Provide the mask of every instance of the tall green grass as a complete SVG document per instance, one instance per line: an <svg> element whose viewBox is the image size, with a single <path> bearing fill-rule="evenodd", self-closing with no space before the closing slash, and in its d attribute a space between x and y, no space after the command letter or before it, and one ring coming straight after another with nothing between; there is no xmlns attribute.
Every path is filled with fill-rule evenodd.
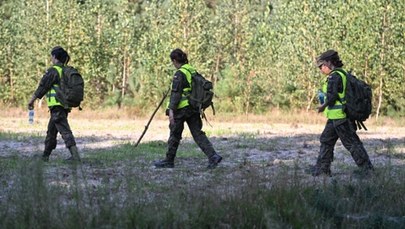
<svg viewBox="0 0 405 229"><path fill-rule="evenodd" d="M8 131L6 132L0 131L0 140L10 140L25 141L31 139L40 139L44 138L43 133L33 133L15 132Z"/></svg>
<svg viewBox="0 0 405 229"><path fill-rule="evenodd" d="M89 156L79 165L60 163L46 163L24 159L12 160L13 166L2 166L0 193L0 228L400 228L405 226L405 200L403 194L405 190L405 167L392 167L379 168L373 176L365 179L343 178L313 178L302 174L298 167L287 167L279 169L272 177L262 176L267 168L220 167L214 170L208 170L197 168L153 169L150 165L149 154L157 155L163 153L161 142L154 142L142 145L136 150L128 144L115 149L100 151L98 156ZM196 157L197 152L189 152L193 147L187 144L180 153ZM2 165L7 165L5 159L1 159Z"/></svg>

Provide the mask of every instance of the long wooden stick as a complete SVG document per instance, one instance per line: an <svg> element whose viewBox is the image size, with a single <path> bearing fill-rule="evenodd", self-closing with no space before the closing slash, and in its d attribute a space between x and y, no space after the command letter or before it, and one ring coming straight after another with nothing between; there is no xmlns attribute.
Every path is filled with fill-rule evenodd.
<svg viewBox="0 0 405 229"><path fill-rule="evenodd" d="M170 87L165 93L159 104L154 111L147 124L145 127L144 131L143 132L135 145L135 147L137 147L149 127L149 126L155 115L164 101L170 91Z"/></svg>

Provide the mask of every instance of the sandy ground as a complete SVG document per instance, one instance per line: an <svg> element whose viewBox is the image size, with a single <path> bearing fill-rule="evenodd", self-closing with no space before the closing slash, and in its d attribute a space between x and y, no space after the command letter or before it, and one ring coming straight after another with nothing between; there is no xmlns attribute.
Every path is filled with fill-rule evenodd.
<svg viewBox="0 0 405 229"><path fill-rule="evenodd" d="M225 121L215 118L210 121L211 126L204 122L204 130L210 138L218 151L224 158L222 167L236 167L241 164L258 165L266 165L270 166L279 164L290 165L298 164L300 168L313 164L317 156L319 148L319 136L323 129L324 124L275 123L252 118L245 120L232 121L228 117ZM136 143L148 120L144 118L132 118L94 119L87 117L75 118L72 114L69 120L70 124L77 141L78 147L84 159L88 153L96 153L98 149L103 149L127 143ZM0 139L0 156L4 158L11 156L23 157L25 158L42 152L48 117L48 113L39 113L35 118L34 124L29 124L25 114L18 114L13 117L0 117L0 133L15 133L11 139ZM369 131L362 130L358 132L375 166L380 167L385 165L404 166L405 162L405 127L390 125L379 125L366 123ZM168 121L163 117L159 117L153 120L142 141L144 143L150 141L166 141L168 137ZM335 158L332 169L338 173L341 167L356 167L349 153L338 140L335 150ZM64 148L63 140L59 136L58 145L51 158L65 158L69 156L68 150ZM186 129L183 135L183 141L192 142L190 132Z"/></svg>
<svg viewBox="0 0 405 229"><path fill-rule="evenodd" d="M239 195L244 187L250 187L271 189L280 185L294 185L297 177L302 184L322 187L326 184L346 184L350 182L364 181L353 176L356 166L348 151L338 142L335 148L335 158L332 164L332 177L313 177L304 170L314 164L320 147L319 137L324 127L325 121L321 115L315 114L315 118L310 115L291 119L279 116L257 117L210 117L211 126L204 122L204 130L223 159L219 166L214 170L206 170L207 160L202 153L187 157L184 152L192 147L198 151L187 128L183 134L183 143L193 143L180 145L174 169L156 169L153 165L153 161L163 159L168 135L168 120L163 116L158 116L151 124L141 143L157 141L156 148L162 147L161 154L155 158L140 156L133 160L103 161L97 157L90 158L91 154L96 154L105 149L113 149L128 143L135 144L145 128L148 118L134 118L112 114L107 117L92 118L91 115L72 113L69 119L83 162L77 167L60 161L70 156L60 136L58 136L58 146L52 154L49 162L43 165L44 176L48 185L62 188L67 191L59 197L62 205L74 205L71 192L76 189L70 187L79 187L86 199L103 203L104 194L109 188L114 187L108 196L114 200L113 207L123 207L128 200L141 203L153 202L178 191L194 193L218 193L224 196ZM0 158L5 165L9 159L22 159L21 165L37 165L31 161L33 155L42 153L49 113L43 112L36 115L34 124L28 124L26 111L7 115L0 115ZM390 180L403 183L402 175L405 168L405 127L389 122L378 124L372 122L366 124L369 130L358 132L376 169L376 172L389 170ZM0 181L3 185L0 191L0 203L7 203L10 193L18 189L18 169L15 174L0 176ZM127 187L132 187L136 184L136 198L129 196L134 191L128 191ZM367 181L374 182L368 176ZM95 212L99 208L95 205Z"/></svg>

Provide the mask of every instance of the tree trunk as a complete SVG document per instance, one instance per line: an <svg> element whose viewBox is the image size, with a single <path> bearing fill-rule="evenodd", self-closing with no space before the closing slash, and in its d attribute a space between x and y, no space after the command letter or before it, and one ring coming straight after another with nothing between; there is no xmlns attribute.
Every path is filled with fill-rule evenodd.
<svg viewBox="0 0 405 229"><path fill-rule="evenodd" d="M125 92L126 88L127 71L126 54L127 56L126 52L124 52L123 63L122 77L121 94L121 100L120 98L121 102L124 98L126 91Z"/></svg>
<svg viewBox="0 0 405 229"><path fill-rule="evenodd" d="M386 15L387 13L387 4L384 8L383 22L382 26L381 43L380 62L381 60L380 67L380 72L379 77L380 75L379 85L378 104L376 114L376 120L378 120L380 113L381 106L383 97L383 88L384 84L383 83L383 79L385 76L385 71L383 67L385 60L385 32L387 25Z"/></svg>

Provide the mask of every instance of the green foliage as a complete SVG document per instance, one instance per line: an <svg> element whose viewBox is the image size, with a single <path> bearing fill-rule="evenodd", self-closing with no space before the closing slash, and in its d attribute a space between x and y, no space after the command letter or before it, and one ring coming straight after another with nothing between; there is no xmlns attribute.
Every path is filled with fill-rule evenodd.
<svg viewBox="0 0 405 229"><path fill-rule="evenodd" d="M374 113L395 116L405 116L404 104L405 90L403 81L405 73L405 35L403 29L405 2L400 0L354 1L283 1L199 0L195 1L177 0L126 1L120 0L85 1L67 0L39 1L29 0L5 0L0 3L0 57L0 95L2 103L17 106L25 105L43 73L50 64L49 53L52 46L61 45L68 49L72 59L71 64L79 68L83 74L87 88L83 106L97 107L104 106L131 106L148 110L160 100L162 94L169 86L174 70L168 57L171 50L178 47L184 49L188 54L191 62L202 73L214 82L217 95L216 103L219 112L259 113L275 107L289 109L309 109L316 104L315 94L322 78L314 64L315 57L329 48L338 50L347 68L372 85L374 95L373 100Z"/></svg>

